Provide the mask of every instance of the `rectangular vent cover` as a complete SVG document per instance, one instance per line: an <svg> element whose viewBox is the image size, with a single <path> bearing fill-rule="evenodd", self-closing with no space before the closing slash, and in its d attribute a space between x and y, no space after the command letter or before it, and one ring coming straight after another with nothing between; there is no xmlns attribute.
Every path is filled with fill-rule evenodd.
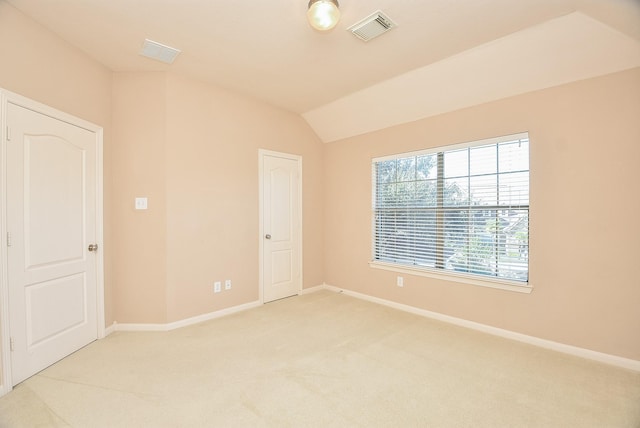
<svg viewBox="0 0 640 428"><path fill-rule="evenodd" d="M143 46L140 52L140 55L169 64L173 63L178 54L182 51L179 50L148 39L145 39Z"/></svg>
<svg viewBox="0 0 640 428"><path fill-rule="evenodd" d="M355 36L364 41L368 41L396 27L398 25L382 12L379 10L369 16L349 27L348 30L352 32Z"/></svg>

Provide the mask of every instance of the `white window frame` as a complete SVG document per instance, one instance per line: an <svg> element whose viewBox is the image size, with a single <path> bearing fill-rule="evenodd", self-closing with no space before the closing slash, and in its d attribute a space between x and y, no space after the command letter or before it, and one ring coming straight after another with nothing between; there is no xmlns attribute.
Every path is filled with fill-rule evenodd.
<svg viewBox="0 0 640 428"><path fill-rule="evenodd" d="M431 154L467 148L513 141L517 139L529 139L528 131L516 134L458 144L451 145L410 152L396 154L372 159L372 181L371 185L372 193L371 226L371 258L368 266L372 268L419 276L504 290L522 293L531 293L532 289L530 274L527 282L474 274L470 274L437 268L421 266L406 265L398 263L380 261L375 259L376 222L375 218L376 176L376 163L388 160ZM530 273L530 259L527 266ZM529 238L531 235L531 230L529 225Z"/></svg>

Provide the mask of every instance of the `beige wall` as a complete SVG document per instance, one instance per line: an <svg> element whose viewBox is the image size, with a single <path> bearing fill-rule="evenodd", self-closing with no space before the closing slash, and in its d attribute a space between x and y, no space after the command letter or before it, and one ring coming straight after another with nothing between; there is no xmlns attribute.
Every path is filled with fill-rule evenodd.
<svg viewBox="0 0 640 428"><path fill-rule="evenodd" d="M113 232L113 289L114 319L120 323L166 323L166 167L165 160L166 138L166 73L113 73L113 141L112 158L114 174L112 181L114 192L110 207L115 225ZM135 197L148 197L148 210L134 210Z"/></svg>
<svg viewBox="0 0 640 428"><path fill-rule="evenodd" d="M167 266L167 289L168 321L175 321L199 314L258 300L258 248L259 244L258 167L258 152L260 148L301 155L303 164L303 266L303 286L307 288L322 284L323 237L322 232L322 144L301 117L222 89L170 74L167 89ZM213 295L213 280L232 279L232 290Z"/></svg>
<svg viewBox="0 0 640 428"><path fill-rule="evenodd" d="M105 205L104 220L105 236L103 248L105 252L105 317L107 322L113 319L111 263L111 245L110 234L114 227L108 208L113 189L110 182L111 172L111 81L111 72L33 21L3 1L0 1L0 87L48 105L104 127L104 193ZM2 372L0 365L0 377Z"/></svg>
<svg viewBox="0 0 640 428"><path fill-rule="evenodd" d="M638 246L640 230L635 223L640 209L640 68L629 71L540 91L399 126L327 145L325 152L325 280L328 284L480 323L584 348L633 359L640 360L640 268ZM530 277L534 290L531 294L523 294L415 276L406 275L403 289L395 286L395 273L370 268L367 263L371 257L371 158L386 155L509 134L529 130L531 140L530 157L531 166Z"/></svg>
<svg viewBox="0 0 640 428"><path fill-rule="evenodd" d="M166 323L258 300L258 148L301 154L303 160L304 288L322 284L323 237L322 232L322 144L304 121L298 116L222 89L172 74L158 73L115 73L113 88L114 164L117 172L114 178L114 218L118 227L114 234L115 319L120 323ZM232 290L213 294L213 281L232 279ZM134 211L134 196L148 196L149 210Z"/></svg>
<svg viewBox="0 0 640 428"><path fill-rule="evenodd" d="M111 72L105 67L88 57L5 2L0 0L0 49L2 67L0 65L0 84L3 88L38 101L106 128L110 121L111 112L110 97Z"/></svg>

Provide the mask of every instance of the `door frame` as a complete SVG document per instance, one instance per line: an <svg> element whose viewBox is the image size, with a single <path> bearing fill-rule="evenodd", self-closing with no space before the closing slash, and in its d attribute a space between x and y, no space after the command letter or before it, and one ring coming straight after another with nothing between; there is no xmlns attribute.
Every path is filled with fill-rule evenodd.
<svg viewBox="0 0 640 428"><path fill-rule="evenodd" d="M0 211L0 396L4 395L12 390L13 386L11 368L9 310L8 256L6 241L7 233L7 215L6 211L7 193L6 170L7 154L7 114L8 104L13 104L93 132L96 137L96 181L96 242L100 250L96 255L96 298L97 334L98 340L105 337L104 277L103 202L103 128L99 126L30 99L0 88L0 129L1 133L0 144L0 200L2 204Z"/></svg>
<svg viewBox="0 0 640 428"><path fill-rule="evenodd" d="M302 189L303 182L302 177L302 156L263 149L258 149L259 179L259 233L258 237L259 245L259 302L264 304L264 277L263 273L264 251L264 181L263 172L264 174L264 157L276 157L297 161L298 185L298 225L296 245L298 246L299 250L298 265L299 263L300 281L298 293L299 295L303 288L303 215L302 206L303 208L302 198L303 194Z"/></svg>

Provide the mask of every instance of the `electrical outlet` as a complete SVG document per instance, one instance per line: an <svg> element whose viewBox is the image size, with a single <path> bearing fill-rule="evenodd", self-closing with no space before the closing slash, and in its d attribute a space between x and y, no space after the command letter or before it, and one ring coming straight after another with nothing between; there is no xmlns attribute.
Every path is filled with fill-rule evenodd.
<svg viewBox="0 0 640 428"><path fill-rule="evenodd" d="M404 283L403 278L402 276L397 276L397 286L399 287L403 287Z"/></svg>
<svg viewBox="0 0 640 428"><path fill-rule="evenodd" d="M228 280L225 280L225 290L230 290L232 286L231 280L230 279L226 279Z"/></svg>
<svg viewBox="0 0 640 428"><path fill-rule="evenodd" d="M221 292L221 283L220 281L216 281L215 283L214 281L214 293L217 293Z"/></svg>

